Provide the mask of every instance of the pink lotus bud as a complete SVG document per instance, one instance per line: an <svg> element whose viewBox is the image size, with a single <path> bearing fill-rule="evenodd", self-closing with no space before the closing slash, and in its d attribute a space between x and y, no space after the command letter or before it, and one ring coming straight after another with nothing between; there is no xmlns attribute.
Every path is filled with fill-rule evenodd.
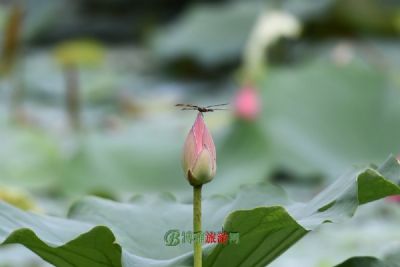
<svg viewBox="0 0 400 267"><path fill-rule="evenodd" d="M400 203L400 195L393 195L395 196L391 196L386 199L390 202Z"/></svg>
<svg viewBox="0 0 400 267"><path fill-rule="evenodd" d="M259 95L256 89L252 87L248 86L247 86L238 91L235 100L235 107L236 115L241 118L247 120L252 120L256 119L256 118L260 112L261 108L261 104L259 100Z"/></svg>
<svg viewBox="0 0 400 267"><path fill-rule="evenodd" d="M207 128L204 122L202 113L199 113L194 124L191 129L185 141L183 155L183 169L186 176L191 185L196 186L204 184L212 180L216 173L216 152L214 143L212 137Z"/></svg>

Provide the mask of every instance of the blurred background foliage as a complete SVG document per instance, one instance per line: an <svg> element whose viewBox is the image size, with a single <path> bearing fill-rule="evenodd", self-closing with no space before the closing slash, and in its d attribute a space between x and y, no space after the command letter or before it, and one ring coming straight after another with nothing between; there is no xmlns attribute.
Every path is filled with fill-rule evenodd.
<svg viewBox="0 0 400 267"><path fill-rule="evenodd" d="M179 168L183 141L195 117L195 112L180 112L173 105L180 102L204 105L231 102L230 110L206 114L206 121L214 136L218 155L218 175L205 191L207 195L233 192L240 185L269 179L284 185L295 199L307 200L352 163L382 162L390 153L398 154L400 147L400 39L400 2L395 0L275 0L218 0L146 0L85 0L77 1L57 0L15 1L0 1L0 134L2 142L0 153L0 198L22 208L52 214L62 214L73 200L87 193L123 200L136 193L170 191L186 199L191 192ZM270 266L291 266L290 262L304 260L304 266L332 266L357 253L379 256L383 253L371 232L383 233L400 220L397 204L382 203L339 232L342 238L333 245L328 254L300 256L314 241L305 241L295 247L285 260L280 260ZM254 119L243 119L235 110L235 97L240 89L250 85L255 88L262 109ZM28 252L15 249L0 249L0 266L35 266L42 264ZM246 69L248 47L257 47L258 40L262 49L257 69ZM288 15L299 25L299 33L285 34ZM307 238L318 240L331 240L327 233L320 231ZM400 241L398 236L387 235L388 246ZM257 25L261 31L261 41L254 38ZM385 216L385 220L371 219L377 214ZM268 23L260 23L264 15ZM364 242L360 237L371 238Z"/></svg>

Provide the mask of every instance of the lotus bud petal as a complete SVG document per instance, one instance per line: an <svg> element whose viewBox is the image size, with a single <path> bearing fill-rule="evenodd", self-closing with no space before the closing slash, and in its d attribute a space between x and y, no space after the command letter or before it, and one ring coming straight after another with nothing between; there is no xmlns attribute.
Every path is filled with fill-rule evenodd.
<svg viewBox="0 0 400 267"><path fill-rule="evenodd" d="M198 186L210 182L214 177L216 173L216 152L214 143L212 137L205 124L203 118L203 116L200 112L197 116L196 120L187 137L185 142L183 154L183 170L190 184L194 186Z"/></svg>

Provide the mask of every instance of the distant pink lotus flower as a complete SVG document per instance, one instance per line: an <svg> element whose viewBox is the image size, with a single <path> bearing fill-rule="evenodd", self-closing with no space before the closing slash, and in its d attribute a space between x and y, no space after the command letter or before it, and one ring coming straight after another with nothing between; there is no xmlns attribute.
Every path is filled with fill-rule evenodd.
<svg viewBox="0 0 400 267"><path fill-rule="evenodd" d="M183 169L186 176L191 185L198 186L210 182L214 177L216 173L216 149L212 137L207 128L204 122L202 113L198 113L197 117L185 141L183 155Z"/></svg>
<svg viewBox="0 0 400 267"><path fill-rule="evenodd" d="M395 196L391 196L386 199L390 202L393 202L400 203L400 195L393 195Z"/></svg>
<svg viewBox="0 0 400 267"><path fill-rule="evenodd" d="M247 120L252 120L256 119L260 112L261 108L261 104L259 99L259 95L256 89L250 86L243 87L245 88L240 89L235 98L235 109L236 115L240 118Z"/></svg>

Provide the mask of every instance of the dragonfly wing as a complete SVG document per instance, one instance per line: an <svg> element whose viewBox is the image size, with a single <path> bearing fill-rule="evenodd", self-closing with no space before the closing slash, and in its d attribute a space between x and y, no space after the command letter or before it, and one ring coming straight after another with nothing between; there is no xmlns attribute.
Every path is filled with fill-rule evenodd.
<svg viewBox="0 0 400 267"><path fill-rule="evenodd" d="M221 103L223 104L220 104L210 105L205 108L209 108L216 107L229 105L229 103Z"/></svg>

